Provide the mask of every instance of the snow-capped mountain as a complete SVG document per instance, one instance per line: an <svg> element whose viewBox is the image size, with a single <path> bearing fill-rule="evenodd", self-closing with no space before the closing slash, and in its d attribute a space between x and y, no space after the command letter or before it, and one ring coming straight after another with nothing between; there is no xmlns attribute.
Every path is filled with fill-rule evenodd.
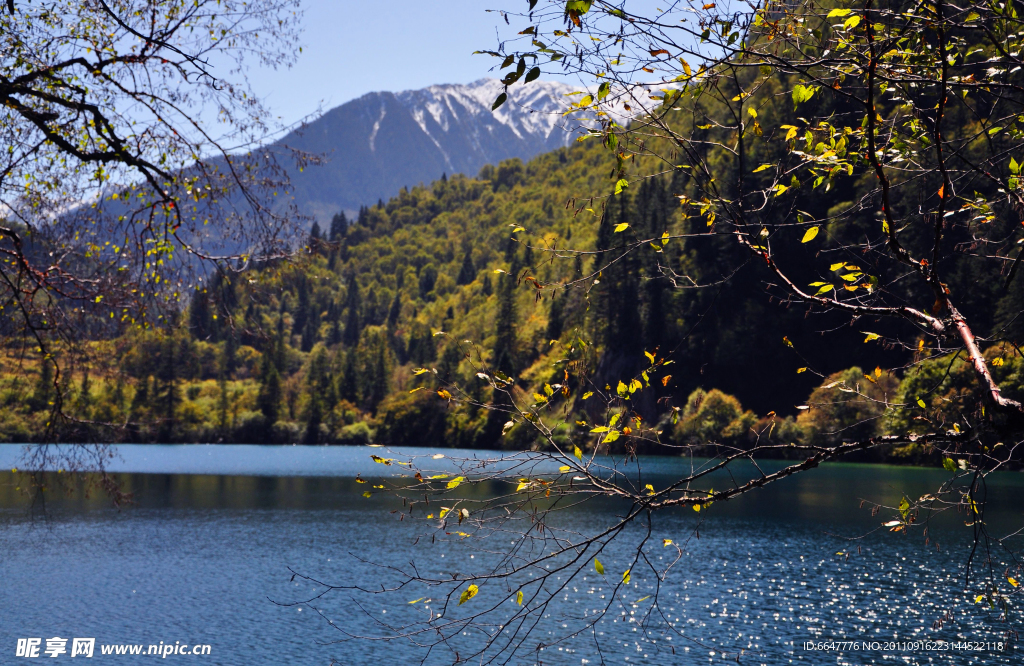
<svg viewBox="0 0 1024 666"><path fill-rule="evenodd" d="M400 187L428 183L446 173L476 174L483 165L514 157L525 159L568 144L574 139L561 114L569 104L565 95L573 89L565 84L540 81L510 87L508 101L492 113L491 105L504 88L497 80L483 79L468 85L437 85L416 91L371 93L333 109L302 129L282 139L281 144L326 157L325 164L292 174L295 200L301 210L324 221L340 210L351 211L397 194Z"/></svg>

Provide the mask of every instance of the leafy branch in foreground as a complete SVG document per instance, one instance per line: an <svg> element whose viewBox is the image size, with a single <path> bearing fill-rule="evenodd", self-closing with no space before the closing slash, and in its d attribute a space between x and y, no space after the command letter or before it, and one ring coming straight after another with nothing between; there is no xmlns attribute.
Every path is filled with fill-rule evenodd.
<svg viewBox="0 0 1024 666"><path fill-rule="evenodd" d="M102 338L171 318L191 289L211 271L243 268L253 259L291 252L293 225L289 211L274 198L287 185L272 156L252 151L272 130L267 112L246 84L244 68L254 61L269 67L288 66L296 56L297 4L289 0L225 1L128 0L12 2L0 16L0 204L0 315L5 338L48 367L54 385L51 420L73 421L61 398L84 339Z"/></svg>
<svg viewBox="0 0 1024 666"><path fill-rule="evenodd" d="M420 536L468 544L481 563L460 558L457 572L427 575L416 565L380 568L389 586L323 585L320 595L342 590L387 595L424 584L436 605L387 623L375 618L379 640L407 639L430 654L440 648L455 661L508 662L532 651L535 632L550 646L587 638L601 657L600 622L615 608L635 622L644 641L684 633L662 614L657 593L671 566L652 559L654 520L671 508L688 507L703 520L705 508L855 451L898 443L922 443L938 452L952 479L917 500L904 497L879 527L903 534L926 526L937 512L966 511L974 542L963 580L973 598L1006 607L1017 591L1020 563L1007 540L990 532L983 519L986 477L1020 463L1022 404L1004 395L992 369L998 356L981 345L1016 346L1009 326L991 326L993 303L973 303L970 276L986 290L1013 288L1020 260L1022 194L1019 157L1024 151L1024 72L1020 70L1021 22L1009 4L816 3L733 7L680 3L644 15L602 0L531 2L520 16L519 36L489 53L500 61L505 86L527 83L552 66L593 83L567 110L600 119L601 127L582 129L611 153L608 188L582 206L599 213L609 236L629 237L611 264L677 240L694 253L702 243L721 250L724 282L748 264L766 298L818 315L823 329L851 328L903 355L906 377L942 357L951 372L961 355L972 373L962 410L936 422L921 413L930 406L920 394L875 398L900 432L845 441L843 433L801 445L773 440L774 416L748 447L663 443L657 417L638 405L672 350L650 351L645 370L614 373L607 357L597 361L598 371L572 357L590 343L570 344L561 379L527 395L497 364L477 370L495 392L487 404L449 384L436 387L441 400L474 402L492 411L505 433L519 427L534 429L546 443L546 450L452 462L455 469L435 471L403 458L416 471L379 489L402 497L402 520L420 516L431 527ZM649 235L638 235L614 213L633 187L671 175L682 216ZM655 485L636 454L641 447L694 456L691 472ZM561 282L530 283L540 292L572 286L590 292L615 272L606 262ZM600 600L567 603L572 586L593 571L609 581ZM571 507L603 500L613 518L593 527L573 525ZM653 599L638 615L626 615L625 585L645 576ZM762 470L764 455L794 448L806 458L774 470ZM701 281L667 265L661 272L674 288L700 288ZM820 389L864 394L856 384L841 380ZM574 251L533 245L553 258L574 257ZM606 326L614 330L628 313L610 312ZM930 400L947 379L938 377L925 394ZM448 489L442 474L458 475L458 486ZM568 421L579 407L589 416L575 424ZM672 537L659 547L686 547ZM882 367L864 380L877 385Z"/></svg>

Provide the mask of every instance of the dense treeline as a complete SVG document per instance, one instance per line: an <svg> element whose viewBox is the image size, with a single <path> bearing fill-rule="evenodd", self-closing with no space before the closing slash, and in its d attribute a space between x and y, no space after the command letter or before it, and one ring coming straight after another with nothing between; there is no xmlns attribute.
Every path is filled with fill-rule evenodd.
<svg viewBox="0 0 1024 666"><path fill-rule="evenodd" d="M827 317L808 320L806 310L770 300L763 287L768 275L700 217L684 217L678 202L689 186L682 170L642 181L606 198L574 199L580 192L607 193L607 156L600 146L583 144L539 157L527 164L514 159L483 170L477 178L447 177L361 209L354 220L339 212L325 230L314 224L303 260L263 265L243 274L216 274L194 291L176 326L90 344L91 361L60 383L66 409L76 419L60 424L62 437L157 441L357 443L482 447L535 445L528 431L519 426L502 438L502 418L478 406L459 406L422 387L456 384L481 404L492 399L490 387L475 375L484 366L515 378L526 394L559 380L568 348L576 355L574 371L598 386L612 385L642 368L647 350L674 361L671 377L654 383L636 408L650 423L660 423L663 440L743 443L759 433L789 441L883 432L895 422L879 401L925 404L922 413L941 420L952 404L969 411L963 378L953 372L922 380L949 359L930 360L904 377L894 367L929 356L927 347L908 352L864 343L863 325L824 337L817 332L850 323ZM43 430L55 389L48 369L28 362L36 378L12 375L5 380L3 435L7 440L32 440ZM1022 292L1016 281L1004 292L967 274L955 278L971 285L976 302L968 305L984 316L993 338L1015 339ZM1005 361L1008 396L1018 393L1019 353L1006 344L989 351ZM825 197L809 196L799 204L804 209L858 197L854 188ZM584 416L595 408L574 400L565 410ZM533 282L563 284L565 289L538 290ZM692 237L649 243L667 233ZM641 251L626 251L643 240Z"/></svg>

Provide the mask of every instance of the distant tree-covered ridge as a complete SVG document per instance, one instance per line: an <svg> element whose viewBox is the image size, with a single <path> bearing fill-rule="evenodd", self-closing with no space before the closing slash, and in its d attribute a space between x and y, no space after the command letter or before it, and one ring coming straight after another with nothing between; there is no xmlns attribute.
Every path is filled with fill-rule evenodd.
<svg viewBox="0 0 1024 666"><path fill-rule="evenodd" d="M868 343L856 331L824 339L806 322L803 310L770 301L759 288L763 267L733 255L730 246L682 241L628 252L631 236L614 231L625 223L642 238L681 233L693 224L680 214L678 194L686 187L678 172L647 180L606 199L581 200L573 194L608 191L606 151L585 143L538 157L526 164L514 159L484 168L476 179L454 175L361 210L356 220L339 213L325 229L315 225L303 261L270 263L231 277L217 273L194 292L176 327L90 343L90 358L60 386L73 419L63 428L62 438L174 442L286 442L528 448L541 444L521 425L503 434L503 421L486 408L493 389L475 373L484 367L507 374L527 395L560 384L567 354L597 385L610 387L643 367L647 351L674 361L636 408L668 441L741 444L764 433L788 443L877 434L912 417L886 414L886 402L924 403L920 416L939 420L972 399L957 384L958 373L923 379L949 360L940 358L913 368L905 377L886 369L913 360L910 355ZM1 436L8 441L27 441L42 431L55 387L36 361L23 359L30 372L5 377ZM1020 354L1004 344L988 352L1004 362L1008 396L1020 394ZM456 404L440 386L463 386L474 400ZM585 423L589 405L575 398L562 407ZM1014 310L1015 288L999 299L997 312ZM683 277L704 283L720 282L715 289L687 289ZM535 281L565 283L565 289L538 291ZM583 252L551 252L569 245Z"/></svg>

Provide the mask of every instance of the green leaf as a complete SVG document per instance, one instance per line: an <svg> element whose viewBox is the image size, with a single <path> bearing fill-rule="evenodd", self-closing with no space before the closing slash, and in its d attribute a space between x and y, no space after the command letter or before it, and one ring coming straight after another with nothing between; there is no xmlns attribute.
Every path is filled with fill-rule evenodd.
<svg viewBox="0 0 1024 666"><path fill-rule="evenodd" d="M859 15L852 16L844 22L844 29L852 29L859 25L861 18Z"/></svg>
<svg viewBox="0 0 1024 666"><path fill-rule="evenodd" d="M620 436L620 432L616 430L612 430L606 435L604 439L604 443L610 443L616 441Z"/></svg>
<svg viewBox="0 0 1024 666"><path fill-rule="evenodd" d="M524 84L529 83L535 80L540 77L541 71L539 67L534 67L527 73L524 79Z"/></svg>
<svg viewBox="0 0 1024 666"><path fill-rule="evenodd" d="M453 489L459 486L465 479L462 475L453 479L446 484L447 489Z"/></svg>
<svg viewBox="0 0 1024 666"><path fill-rule="evenodd" d="M565 13L570 13L578 15L586 14L590 10L594 0L570 0L566 2Z"/></svg>
<svg viewBox="0 0 1024 666"><path fill-rule="evenodd" d="M832 10L828 13L827 18L841 17L849 15L852 11L849 9L841 9L837 8Z"/></svg>
<svg viewBox="0 0 1024 666"><path fill-rule="evenodd" d="M1014 175L1018 175L1020 170L1020 165L1016 162L1014 158L1011 157L1009 168Z"/></svg>
<svg viewBox="0 0 1024 666"><path fill-rule="evenodd" d="M625 231L630 226L629 223L624 223L617 224L614 229L614 233L619 233Z"/></svg>
<svg viewBox="0 0 1024 666"><path fill-rule="evenodd" d="M594 561L595 570L596 570L598 574L603 576L605 574L605 570L603 565L600 561L595 558Z"/></svg>
<svg viewBox="0 0 1024 666"><path fill-rule="evenodd" d="M460 595L459 606L476 596L479 589L477 585L472 584Z"/></svg>
<svg viewBox="0 0 1024 666"><path fill-rule="evenodd" d="M599 86L598 91L597 97L599 101L603 100L609 94L610 90L610 82L605 81Z"/></svg>
<svg viewBox="0 0 1024 666"><path fill-rule="evenodd" d="M773 168L774 165L770 164L763 164L753 170L753 173L757 173L761 171Z"/></svg>
<svg viewBox="0 0 1024 666"><path fill-rule="evenodd" d="M617 195L621 193L625 189L629 187L629 182L625 179L619 179L616 183L614 193Z"/></svg>
<svg viewBox="0 0 1024 666"><path fill-rule="evenodd" d="M812 240L817 236L819 232L819 226L815 226L808 229L803 236L800 243L806 243Z"/></svg>
<svg viewBox="0 0 1024 666"><path fill-rule="evenodd" d="M499 94L492 105L492 111L496 110L499 107L506 102L507 98L507 94L503 92L503 93Z"/></svg>
<svg viewBox="0 0 1024 666"><path fill-rule="evenodd" d="M943 462L943 466L945 470L951 472L955 472L957 469L956 463L950 458L944 458Z"/></svg>
<svg viewBox="0 0 1024 666"><path fill-rule="evenodd" d="M804 86L799 84L794 87L792 94L792 99L796 105L809 100L813 97L818 88L813 86Z"/></svg>

